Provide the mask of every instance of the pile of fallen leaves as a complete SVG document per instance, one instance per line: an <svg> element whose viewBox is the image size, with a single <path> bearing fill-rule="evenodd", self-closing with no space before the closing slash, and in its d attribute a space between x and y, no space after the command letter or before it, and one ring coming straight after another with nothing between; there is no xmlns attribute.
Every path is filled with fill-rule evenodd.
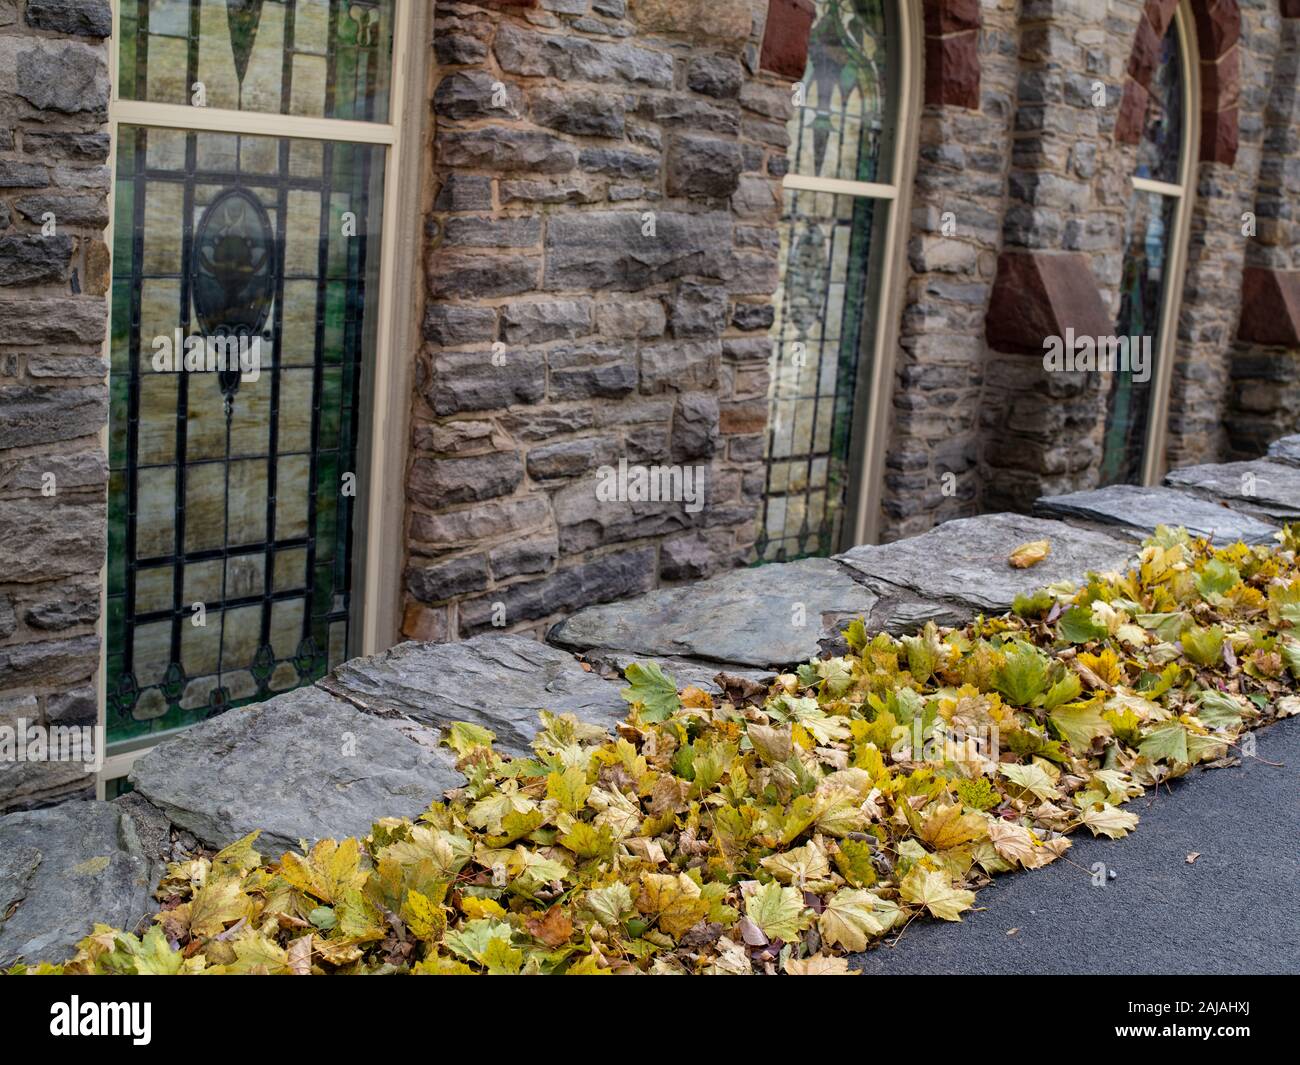
<svg viewBox="0 0 1300 1065"><path fill-rule="evenodd" d="M255 849L255 833L210 857L172 864L156 893L162 907L142 938L98 925L71 962L27 971L81 973L795 973L844 972L847 952L863 950L922 914L957 922L992 874L1061 860L1077 827L1119 838L1138 824L1126 802L1199 763L1229 764L1251 728L1300 708L1292 680L1300 674L1300 570L1291 529L1276 547L1213 547L1161 528L1129 573L1096 575L1020 598L1008 615L900 639L850 626L847 655L805 664L767 688L721 674L722 697L678 687L652 663L627 669L630 712L614 738L573 718L544 715L532 758L508 758L493 751L491 732L459 723L446 735L469 782L415 820L382 820L364 840L327 841L268 863Z"/></svg>

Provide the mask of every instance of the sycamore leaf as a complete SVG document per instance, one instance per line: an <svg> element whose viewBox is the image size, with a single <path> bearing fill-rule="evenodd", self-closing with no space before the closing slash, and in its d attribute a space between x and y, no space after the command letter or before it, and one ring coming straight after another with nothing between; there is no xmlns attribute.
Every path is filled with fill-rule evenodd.
<svg viewBox="0 0 1300 1065"><path fill-rule="evenodd" d="M842 889L828 899L824 910L817 918L818 929L824 942L853 952L865 950L869 940L882 934L897 923L902 915L897 903L882 898L865 889Z"/></svg>
<svg viewBox="0 0 1300 1065"><path fill-rule="evenodd" d="M582 809L591 791L591 786L587 783L586 774L583 770L571 767L562 772L551 772L547 778L547 797L557 802L563 810L569 813L575 813Z"/></svg>
<svg viewBox="0 0 1300 1065"><path fill-rule="evenodd" d="M1102 706L1098 700L1087 703L1062 706L1050 712L1048 719L1057 735L1068 744L1076 754L1084 754L1090 750L1095 740L1112 734L1112 728L1102 715Z"/></svg>
<svg viewBox="0 0 1300 1065"><path fill-rule="evenodd" d="M630 685L619 692L622 698L629 703L641 705L641 720L652 723L666 721L681 705L675 682L663 672L660 666L655 662L637 663L633 662L623 671Z"/></svg>
<svg viewBox="0 0 1300 1065"><path fill-rule="evenodd" d="M1107 803L1094 803L1080 813L1080 822L1090 828L1094 835L1104 835L1112 839L1122 838L1137 826L1139 819L1137 815L1127 812Z"/></svg>
<svg viewBox="0 0 1300 1065"><path fill-rule="evenodd" d="M745 913L769 940L780 939L787 942L797 939L799 935L811 922L811 912L805 906L800 892L797 888L783 886L774 881L757 888L745 901Z"/></svg>
<svg viewBox="0 0 1300 1065"><path fill-rule="evenodd" d="M830 874L829 862L825 851L814 841L797 848L762 858L760 864L783 884L793 884L801 887L806 883L827 879Z"/></svg>
<svg viewBox="0 0 1300 1065"><path fill-rule="evenodd" d="M1095 621L1091 611L1075 604L1062 614L1059 620L1059 629L1064 639L1073 644L1082 644L1103 638L1107 635L1107 627Z"/></svg>
<svg viewBox="0 0 1300 1065"><path fill-rule="evenodd" d="M456 930L447 932L444 938L445 945L456 955L466 961L470 961L486 966L489 949L495 941L509 948L512 930L508 923L491 919L470 920ZM494 956L500 958L500 947Z"/></svg>
<svg viewBox="0 0 1300 1065"><path fill-rule="evenodd" d="M936 850L947 850L983 838L987 835L986 819L978 814L964 814L961 804L957 803L947 806L938 806L927 816L922 819L918 833L920 838Z"/></svg>
<svg viewBox="0 0 1300 1065"><path fill-rule="evenodd" d="M684 874L677 875L652 873L643 873L641 879L641 891L636 901L637 909L648 917L657 921L659 929L676 939L709 914L709 901L702 897L699 886L689 877Z"/></svg>
<svg viewBox="0 0 1300 1065"><path fill-rule="evenodd" d="M585 904L602 926L613 929L619 926L624 918L633 911L631 892L627 884L619 881L605 887L590 889L584 895Z"/></svg>
<svg viewBox="0 0 1300 1065"><path fill-rule="evenodd" d="M1006 764L999 766L999 772L1014 784L1041 799L1048 800L1060 797L1055 783L1042 766L1036 762L1028 765Z"/></svg>
<svg viewBox="0 0 1300 1065"><path fill-rule="evenodd" d="M924 906L933 916L950 921L961 921L960 914L971 907L976 896L969 890L954 888L949 877L946 873L926 869L916 864L899 884L900 896L907 901Z"/></svg>
<svg viewBox="0 0 1300 1065"><path fill-rule="evenodd" d="M995 687L1014 704L1020 706L1032 706L1037 698L1048 689L1048 667L1044 656L1029 644L1018 643L1007 653L1003 665L995 671L994 680Z"/></svg>
<svg viewBox="0 0 1300 1065"><path fill-rule="evenodd" d="M496 736L491 730L473 723L457 721L451 725L444 742L462 756L482 747L490 748Z"/></svg>
<svg viewBox="0 0 1300 1065"><path fill-rule="evenodd" d="M1187 739L1188 735L1186 730L1181 724L1173 723L1149 732L1138 745L1139 752L1151 761L1189 762Z"/></svg>
<svg viewBox="0 0 1300 1065"><path fill-rule="evenodd" d="M828 956L818 953L804 959L788 958L784 964L785 972L791 975L859 975L857 971L851 971L848 966L848 959L844 957Z"/></svg>
<svg viewBox="0 0 1300 1065"><path fill-rule="evenodd" d="M1187 658L1201 666L1212 666L1221 661L1224 647L1224 632L1220 626L1216 625L1208 628L1192 626L1181 634L1180 643Z"/></svg>
<svg viewBox="0 0 1300 1065"><path fill-rule="evenodd" d="M1017 547L1010 555L1008 559L1011 566L1022 569L1030 567L1043 561L1050 554L1050 541L1045 539L1025 543Z"/></svg>

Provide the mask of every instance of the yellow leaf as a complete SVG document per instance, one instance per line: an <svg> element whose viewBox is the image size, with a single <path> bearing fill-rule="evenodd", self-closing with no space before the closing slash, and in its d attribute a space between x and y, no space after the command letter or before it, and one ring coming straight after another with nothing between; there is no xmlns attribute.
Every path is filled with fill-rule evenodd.
<svg viewBox="0 0 1300 1065"><path fill-rule="evenodd" d="M1022 569L1035 565L1044 560L1050 552L1050 540L1044 539L1022 544L1011 553L1008 559L1011 566Z"/></svg>
<svg viewBox="0 0 1300 1065"><path fill-rule="evenodd" d="M947 921L960 921L960 914L974 904L975 894L969 890L954 888L947 874L926 869L916 864L900 883L900 894L903 899L923 906L933 915Z"/></svg>

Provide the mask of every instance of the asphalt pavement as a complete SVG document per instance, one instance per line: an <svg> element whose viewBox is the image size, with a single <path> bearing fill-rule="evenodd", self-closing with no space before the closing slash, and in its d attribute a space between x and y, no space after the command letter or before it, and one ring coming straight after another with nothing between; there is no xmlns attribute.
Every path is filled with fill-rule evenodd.
<svg viewBox="0 0 1300 1065"><path fill-rule="evenodd" d="M1076 832L1066 858L1038 870L1001 875L977 894L977 912L967 911L961 923L914 921L892 947L885 944L852 960L866 974L1211 974L1300 973L1300 718L1290 718L1256 731L1257 757L1234 767L1197 771L1124 806L1141 817L1137 829L1122 840L1092 839L1085 828ZM1093 863L1105 864L1104 886L1094 886Z"/></svg>

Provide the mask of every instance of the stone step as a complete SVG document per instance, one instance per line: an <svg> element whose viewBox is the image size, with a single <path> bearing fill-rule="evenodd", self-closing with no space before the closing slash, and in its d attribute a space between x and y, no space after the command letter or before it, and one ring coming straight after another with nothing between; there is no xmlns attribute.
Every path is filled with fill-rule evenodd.
<svg viewBox="0 0 1300 1065"><path fill-rule="evenodd" d="M0 816L0 971L21 959L30 963L67 961L75 952L75 945L100 922L131 931L156 908L150 895L162 868L144 854L130 817L110 803L76 800L47 808Z"/></svg>
<svg viewBox="0 0 1300 1065"><path fill-rule="evenodd" d="M1221 501L1238 511L1269 521L1288 522L1300 519L1300 467L1263 460L1193 466L1173 471L1164 478L1167 485L1210 499Z"/></svg>
<svg viewBox="0 0 1300 1065"><path fill-rule="evenodd" d="M853 548L836 559L853 569L863 582L886 601L895 596L900 605L887 611L898 619L928 606L935 621L951 625L963 624L978 613L993 614L1009 610L1017 594L1031 594L1046 585L1063 580L1080 581L1087 572L1121 571L1135 555L1134 545L1104 531L1076 527L1061 521L1001 512L949 521L922 535L881 545L866 545ZM1007 559L1023 543L1044 539L1050 541L1050 553L1042 562L1024 569L1014 568Z"/></svg>
<svg viewBox="0 0 1300 1065"><path fill-rule="evenodd" d="M599 674L623 686L626 669L633 663L654 663L680 687L693 686L714 695L721 694L723 690L715 678L721 671L765 687L775 678L777 671L773 669L755 669L678 656L648 656L619 651L594 650L583 655L582 660L590 663Z"/></svg>
<svg viewBox="0 0 1300 1065"><path fill-rule="evenodd" d="M416 816L448 789L464 784L449 750L438 746L438 734L395 714L387 718L369 713L314 686L291 691L262 703L230 710L164 741L134 764L129 778L137 791L179 826L210 846L222 847L259 828L263 830L256 847L264 854L277 857L300 842L367 834L376 820L391 816Z"/></svg>
<svg viewBox="0 0 1300 1065"><path fill-rule="evenodd" d="M458 643L435 644L407 642L375 656L349 661L320 683L320 687L363 707L404 714L428 727L440 730L459 720L489 727L498 736L497 748L512 753L529 753L531 741L540 727L539 712L572 713L581 720L611 729L627 714L618 686L588 671L569 653L520 635L484 634Z"/></svg>
<svg viewBox="0 0 1300 1065"><path fill-rule="evenodd" d="M1273 461L1290 465L1300 466L1300 433L1280 438L1269 445L1266 458Z"/></svg>
<svg viewBox="0 0 1300 1065"><path fill-rule="evenodd" d="M580 652L615 651L627 656L680 657L731 666L784 669L818 655L820 642L837 629L838 622L869 614L879 598L852 578L850 572L829 559L814 558L742 569L683 586L656 590L634 598L583 609L553 628L549 640Z"/></svg>
<svg viewBox="0 0 1300 1065"><path fill-rule="evenodd" d="M1241 540L1250 544L1271 543L1277 526L1231 509L1223 504L1173 488L1130 485L1114 485L1096 489L1040 498L1034 505L1034 513L1044 517L1083 521L1112 528L1140 540L1152 534L1158 525L1185 527L1193 535L1213 538L1214 542L1222 544Z"/></svg>

